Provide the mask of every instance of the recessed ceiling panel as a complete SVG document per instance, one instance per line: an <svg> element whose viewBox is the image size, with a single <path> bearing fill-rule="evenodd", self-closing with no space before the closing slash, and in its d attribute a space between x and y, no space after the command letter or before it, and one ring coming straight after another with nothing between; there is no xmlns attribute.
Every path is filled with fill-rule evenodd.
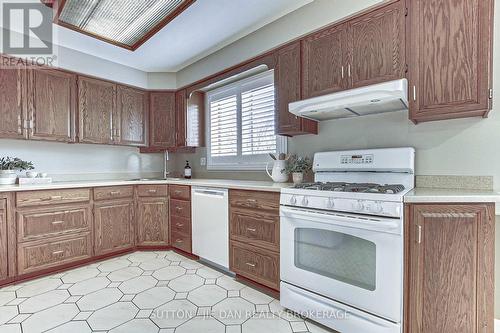
<svg viewBox="0 0 500 333"><path fill-rule="evenodd" d="M62 4L57 22L61 25L93 36L120 46L134 50L155 33L178 15L196 0L66 0Z"/></svg>

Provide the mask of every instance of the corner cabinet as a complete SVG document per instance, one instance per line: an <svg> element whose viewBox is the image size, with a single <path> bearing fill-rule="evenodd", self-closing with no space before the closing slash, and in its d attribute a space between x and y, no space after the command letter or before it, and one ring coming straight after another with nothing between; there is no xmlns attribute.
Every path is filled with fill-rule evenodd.
<svg viewBox="0 0 500 333"><path fill-rule="evenodd" d="M409 8L409 38L408 42L410 102L410 118L415 123L427 121L478 116L486 116L491 108L492 68L493 0L443 0L437 1L413 0L408 2Z"/></svg>
<svg viewBox="0 0 500 333"><path fill-rule="evenodd" d="M407 263L406 328L406 333L451 332L493 333L494 329L494 229L495 208L493 204L413 204L406 207L406 212L409 229L407 240Z"/></svg>
<svg viewBox="0 0 500 333"><path fill-rule="evenodd" d="M275 82L276 90L275 94L276 116L276 134L281 135L291 136L303 134L318 134L318 124L314 121L298 117L289 112L289 103L296 101L301 99L301 46L300 41L281 49L277 53L276 67L275 72Z"/></svg>
<svg viewBox="0 0 500 333"><path fill-rule="evenodd" d="M26 107L26 69L22 66L11 68L4 67L0 69L0 138L22 139L26 139L28 134L28 127ZM9 58L0 56L0 62L8 61Z"/></svg>
<svg viewBox="0 0 500 333"><path fill-rule="evenodd" d="M113 121L114 121L113 128L115 129L116 143L122 145L127 145L140 147L144 147L148 145L148 137L149 105L149 99L148 92L146 91L119 85L117 88L117 97L116 114Z"/></svg>
<svg viewBox="0 0 500 333"><path fill-rule="evenodd" d="M78 77L78 90L79 102L78 106L79 112L79 141L85 143L113 144L117 138L117 134L113 127L112 119L116 111L116 84L100 80L83 77Z"/></svg>
<svg viewBox="0 0 500 333"><path fill-rule="evenodd" d="M75 142L75 125L77 93L77 76L71 73L59 70L41 68L39 69L30 69L28 79L28 104L29 132L29 138L33 140L55 141L62 142Z"/></svg>
<svg viewBox="0 0 500 333"><path fill-rule="evenodd" d="M176 146L176 113L175 92L151 92L149 96L150 102L150 147L159 148L168 148Z"/></svg>

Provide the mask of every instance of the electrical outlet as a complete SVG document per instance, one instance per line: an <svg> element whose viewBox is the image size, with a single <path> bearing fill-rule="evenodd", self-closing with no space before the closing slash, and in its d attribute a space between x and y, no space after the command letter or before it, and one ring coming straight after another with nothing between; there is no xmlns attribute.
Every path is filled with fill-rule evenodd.
<svg viewBox="0 0 500 333"><path fill-rule="evenodd" d="M201 157L200 160L200 165L202 166L206 166L207 161L206 157Z"/></svg>

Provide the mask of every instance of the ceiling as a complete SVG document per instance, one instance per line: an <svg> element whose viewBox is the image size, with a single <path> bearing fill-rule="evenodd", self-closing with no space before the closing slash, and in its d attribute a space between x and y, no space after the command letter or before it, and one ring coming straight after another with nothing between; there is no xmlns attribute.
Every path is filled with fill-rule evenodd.
<svg viewBox="0 0 500 333"><path fill-rule="evenodd" d="M251 33L265 25L313 1L314 0L198 0L135 51L127 50L60 26L55 25L57 39L56 44L147 72L175 72Z"/></svg>

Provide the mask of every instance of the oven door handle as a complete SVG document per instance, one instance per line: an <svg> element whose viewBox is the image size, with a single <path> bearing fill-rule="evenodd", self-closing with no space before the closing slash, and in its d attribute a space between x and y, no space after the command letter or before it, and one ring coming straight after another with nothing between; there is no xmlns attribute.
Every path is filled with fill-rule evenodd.
<svg viewBox="0 0 500 333"><path fill-rule="evenodd" d="M314 211L303 209L293 208L281 206L280 210L280 214L284 217L292 219L296 218L299 219L304 219L312 221L316 223L321 223L331 225L336 225L344 227L350 227L354 228L400 234L401 224L399 219L392 219L377 217L360 217L340 213L319 211Z"/></svg>

